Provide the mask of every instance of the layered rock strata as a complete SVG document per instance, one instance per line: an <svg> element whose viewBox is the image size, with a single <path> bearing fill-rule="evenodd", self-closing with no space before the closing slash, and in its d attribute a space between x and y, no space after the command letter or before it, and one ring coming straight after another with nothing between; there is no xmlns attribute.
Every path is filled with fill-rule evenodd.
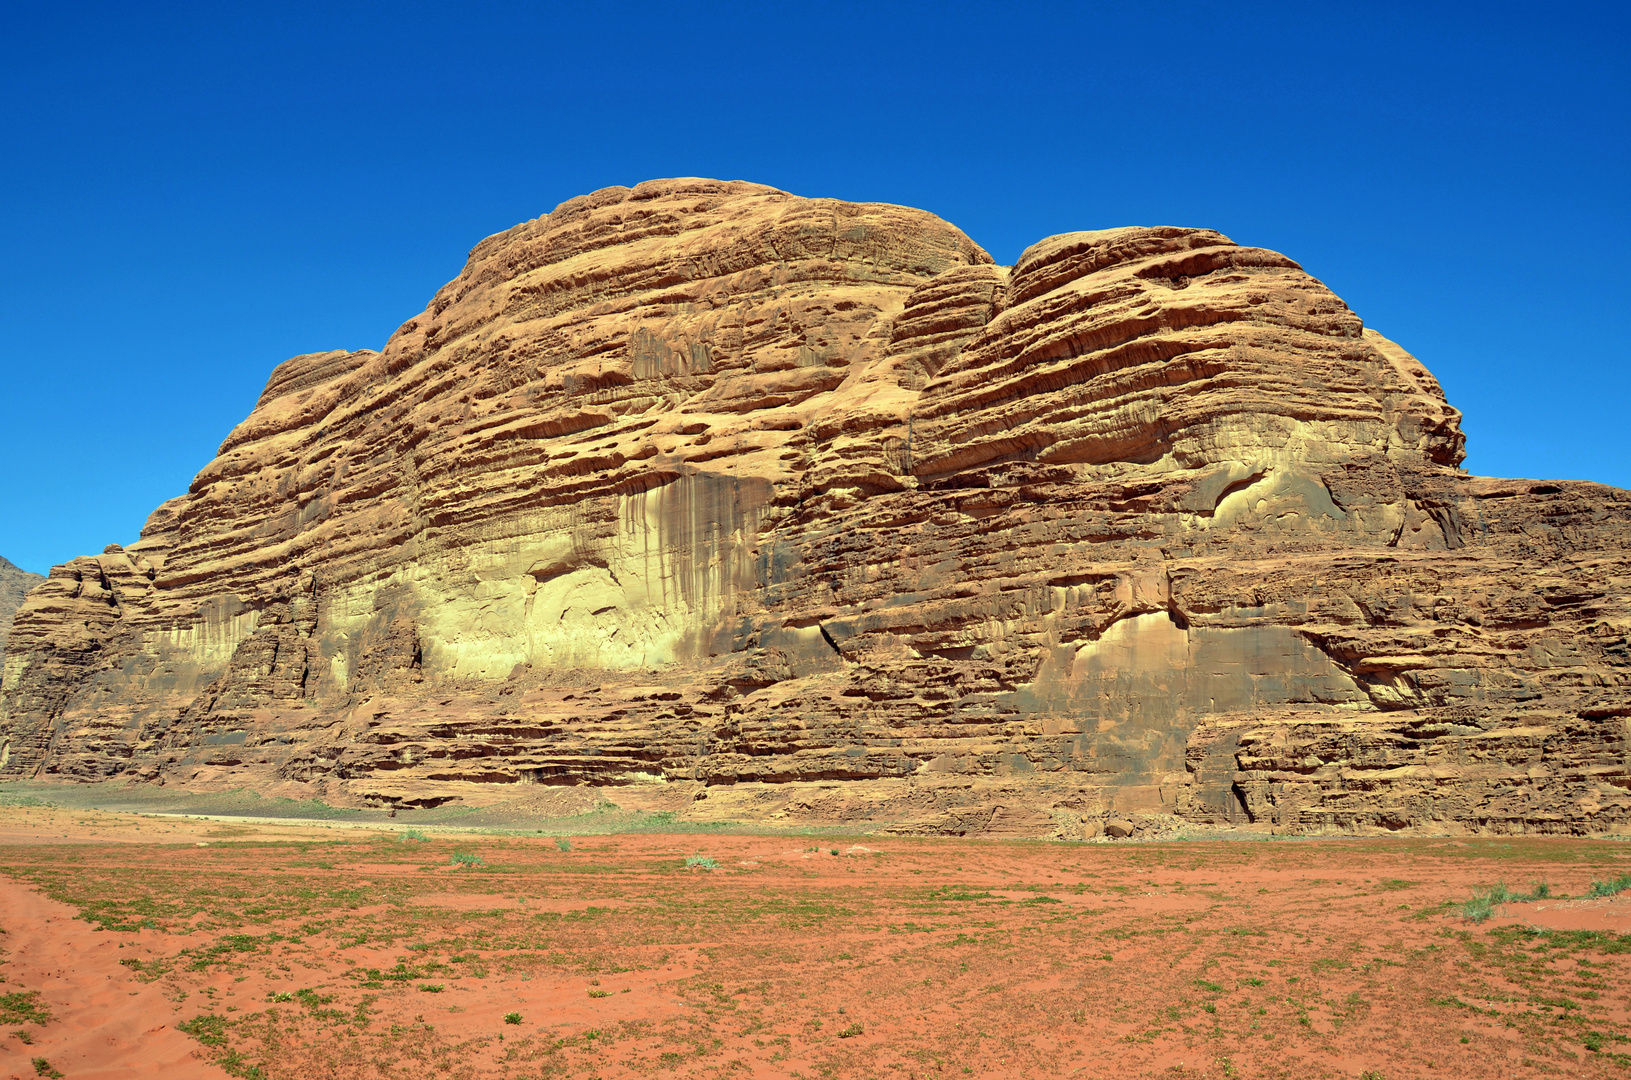
<svg viewBox="0 0 1631 1080"><path fill-rule="evenodd" d="M500 798L531 784L595 784L706 815L872 823L912 831L1090 837L1107 817L1147 814L1293 830L1619 831L1631 827L1629 494L1595 484L1492 480L1464 475L1459 418L1428 371L1289 259L1200 228L1126 228L1049 237L1003 268L952 225L911 208L807 199L747 183L673 179L595 192L477 245L462 272L378 351L335 352L291 358L184 495L155 510L137 544L58 566L17 613L0 689L0 775L244 785L356 804L416 806Z"/></svg>
<svg viewBox="0 0 1631 1080"><path fill-rule="evenodd" d="M10 625L15 612L21 604L27 592L44 579L42 575L22 570L0 556L0 664L3 664L6 644Z"/></svg>

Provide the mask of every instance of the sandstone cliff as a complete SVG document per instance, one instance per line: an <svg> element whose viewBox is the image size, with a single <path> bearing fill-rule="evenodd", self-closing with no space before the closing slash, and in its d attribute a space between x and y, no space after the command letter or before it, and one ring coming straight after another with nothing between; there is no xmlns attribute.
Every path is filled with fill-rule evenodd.
<svg viewBox="0 0 1631 1080"><path fill-rule="evenodd" d="M1459 418L1428 371L1287 258L1199 228L1127 228L1050 237L1004 268L950 224L911 208L805 199L753 184L669 179L589 194L477 245L462 272L377 352L335 352L291 358L184 495L156 509L137 544L57 566L18 612L0 686L0 774L243 785L378 806L489 800L532 783L618 786L620 800L682 800L728 816L875 822L913 831L1093 836L1106 816L1151 812L1304 831L1419 828L1575 832L1631 826L1629 493L1593 484L1492 480L1463 475Z"/></svg>
<svg viewBox="0 0 1631 1080"><path fill-rule="evenodd" d="M0 556L0 665L3 663L10 626L14 615L28 591L45 579L42 575L22 570Z"/></svg>

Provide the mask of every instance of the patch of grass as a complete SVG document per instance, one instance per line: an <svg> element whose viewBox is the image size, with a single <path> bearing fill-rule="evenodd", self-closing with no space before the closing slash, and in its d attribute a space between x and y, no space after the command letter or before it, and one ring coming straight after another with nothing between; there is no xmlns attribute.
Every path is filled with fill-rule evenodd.
<svg viewBox="0 0 1631 1080"><path fill-rule="evenodd" d="M564 852L570 852L572 849L572 844L570 840L564 837L556 837L555 843L559 851Z"/></svg>
<svg viewBox="0 0 1631 1080"><path fill-rule="evenodd" d="M1586 894L1588 897L1595 898L1606 897L1616 895L1631 888L1631 874L1626 874L1604 880L1592 882Z"/></svg>
<svg viewBox="0 0 1631 1080"><path fill-rule="evenodd" d="M44 1057L34 1057L31 1062L37 1076L49 1077L53 1080L63 1077L64 1074L52 1067Z"/></svg>
<svg viewBox="0 0 1631 1080"><path fill-rule="evenodd" d="M183 949L177 957L189 956L193 957L187 966L189 970L198 971L206 970L211 964L227 963L234 959L234 954L270 951L272 944L287 940L282 934L270 933L263 938L252 935L233 934L225 936L212 946L196 950Z"/></svg>
<svg viewBox="0 0 1631 1080"><path fill-rule="evenodd" d="M519 1025L522 1021L521 1013L512 1011L503 1015L503 1023L510 1025Z"/></svg>
<svg viewBox="0 0 1631 1080"><path fill-rule="evenodd" d="M711 871L718 868L718 862L711 857L699 854L686 857L684 865L688 868L698 868Z"/></svg>
<svg viewBox="0 0 1631 1080"><path fill-rule="evenodd" d="M0 994L0 1023L33 1023L42 1025L50 1021L51 1013L39 1004L37 992L21 992L19 993Z"/></svg>
<svg viewBox="0 0 1631 1080"><path fill-rule="evenodd" d="M860 1022L855 1022L837 1033L839 1038L852 1038L863 1034L863 1026Z"/></svg>
<svg viewBox="0 0 1631 1080"><path fill-rule="evenodd" d="M226 1044L226 1036L227 1018L211 1014L200 1014L192 1019L177 1025L178 1029L191 1036L203 1045L213 1047L220 1047Z"/></svg>
<svg viewBox="0 0 1631 1080"><path fill-rule="evenodd" d="M591 998L604 998L610 996L610 992L604 990L592 989L588 991L588 996Z"/></svg>
<svg viewBox="0 0 1631 1080"><path fill-rule="evenodd" d="M160 959L142 960L138 958L127 958L118 962L123 966L131 969L141 982L152 982L166 974L171 970L172 966L168 960Z"/></svg>
<svg viewBox="0 0 1631 1080"><path fill-rule="evenodd" d="M403 831L400 837L402 841L426 842L429 838L420 829L410 829Z"/></svg>
<svg viewBox="0 0 1631 1080"><path fill-rule="evenodd" d="M454 852L450 857L449 864L464 867L478 867L485 864L480 855L466 852Z"/></svg>
<svg viewBox="0 0 1631 1080"><path fill-rule="evenodd" d="M1487 921L1501 904L1530 902L1553 897L1550 885L1544 882L1536 882L1529 893L1516 893L1509 890L1503 882L1499 882L1482 892L1475 890L1472 897L1457 907L1464 919L1477 924ZM1627 876L1627 885L1631 887L1631 876Z"/></svg>
<svg viewBox="0 0 1631 1080"><path fill-rule="evenodd" d="M417 988L420 992L435 993L441 993L445 988L445 984L427 984L420 984Z"/></svg>

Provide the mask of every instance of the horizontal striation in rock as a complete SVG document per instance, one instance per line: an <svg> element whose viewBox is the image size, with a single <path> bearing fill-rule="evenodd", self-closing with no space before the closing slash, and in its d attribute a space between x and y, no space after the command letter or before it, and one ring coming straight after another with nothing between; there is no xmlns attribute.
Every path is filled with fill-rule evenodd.
<svg viewBox="0 0 1631 1080"><path fill-rule="evenodd" d="M252 787L352 804L419 806L498 799L529 784L592 784L741 817L872 822L894 830L1092 836L1111 812L1290 830L1616 831L1631 828L1627 493L1591 484L1492 480L1462 474L1459 416L1428 371L1289 259L1200 228L1126 228L1052 236L1003 268L952 225L911 208L800 198L758 184L681 179L599 191L479 243L460 274L380 349L289 359L185 494L155 511L137 544L57 567L18 610L0 689L0 774Z"/></svg>

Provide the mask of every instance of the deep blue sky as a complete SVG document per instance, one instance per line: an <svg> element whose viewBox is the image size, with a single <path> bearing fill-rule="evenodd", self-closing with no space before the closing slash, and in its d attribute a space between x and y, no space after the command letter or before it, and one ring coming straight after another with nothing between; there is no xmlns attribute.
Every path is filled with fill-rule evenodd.
<svg viewBox="0 0 1631 1080"><path fill-rule="evenodd" d="M255 14L226 5L8 5L0 51L0 554L32 570L134 539L148 511L181 491L252 405L271 367L291 354L380 345L450 277L477 240L597 187L677 174L751 179L805 195L914 204L955 222L1004 263L1049 233L1126 224L1199 224L1289 254L1435 371L1467 418L1470 469L1485 474L1594 479L1630 487L1628 303L1628 10L1625 5L999 4L557 5L280 4Z"/></svg>

